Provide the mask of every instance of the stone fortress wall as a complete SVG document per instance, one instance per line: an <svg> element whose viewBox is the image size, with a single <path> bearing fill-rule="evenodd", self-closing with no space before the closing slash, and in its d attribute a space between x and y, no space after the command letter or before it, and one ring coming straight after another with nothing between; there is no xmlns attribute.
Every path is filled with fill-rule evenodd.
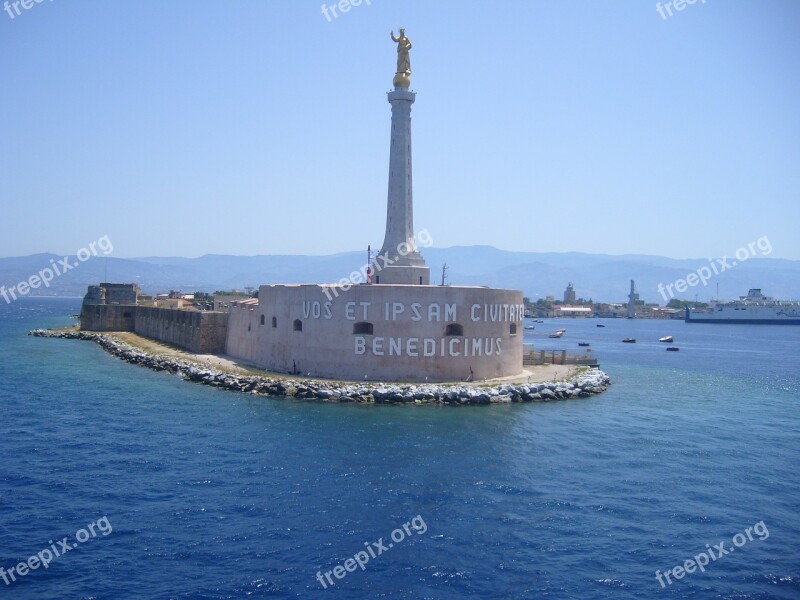
<svg viewBox="0 0 800 600"><path fill-rule="evenodd" d="M228 314L224 313L192 311L131 305L93 305L83 307L81 315L81 330L102 332L129 331L200 354L221 354L225 352Z"/></svg>
<svg viewBox="0 0 800 600"><path fill-rule="evenodd" d="M196 353L207 354L221 354L225 352L225 342L227 335L228 314L206 311L191 311L140 306L136 307L133 331L138 334L184 348Z"/></svg>
<svg viewBox="0 0 800 600"><path fill-rule="evenodd" d="M207 312L160 308L137 305L141 292L136 284L112 284L104 283L97 286L90 286L84 299L81 314L81 329L85 331L129 331L197 353L224 353L227 333L227 313Z"/></svg>
<svg viewBox="0 0 800 600"><path fill-rule="evenodd" d="M522 372L522 348L524 307L521 291L460 286L390 285L375 284L354 286L344 291L343 287L317 284L292 285L261 285L258 298L233 304L230 311L226 348L228 354L270 371L358 381L450 381L477 380L516 375Z"/></svg>

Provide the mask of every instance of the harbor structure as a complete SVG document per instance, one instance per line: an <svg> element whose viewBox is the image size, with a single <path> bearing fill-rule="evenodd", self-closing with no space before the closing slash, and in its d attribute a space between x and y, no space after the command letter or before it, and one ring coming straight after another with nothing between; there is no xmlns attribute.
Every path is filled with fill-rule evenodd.
<svg viewBox="0 0 800 600"><path fill-rule="evenodd" d="M406 37L404 29L400 29L400 37L391 36L397 44L398 54L397 70L393 79L394 89L386 94L391 107L391 132L386 225L383 245L372 267L375 284L407 284L428 285L430 281L430 271L417 247L413 219L412 145L411 140L411 108L417 95L409 89L411 72L409 52L411 48L411 41Z"/></svg>
<svg viewBox="0 0 800 600"><path fill-rule="evenodd" d="M228 354L272 371L354 380L415 381L451 381L498 378L522 373L522 322L525 310L521 291L474 286L439 286L430 284L430 270L416 245L413 212L411 109L417 94L411 90L410 40L401 28L399 36L390 35L397 46L397 65L388 99L391 109L391 128L386 220L384 242L363 283L261 285L258 298L231 303L226 346Z"/></svg>
<svg viewBox="0 0 800 600"><path fill-rule="evenodd" d="M572 282L569 282L563 296L563 302L568 305L572 305L576 303L576 293L573 286Z"/></svg>
<svg viewBox="0 0 800 600"><path fill-rule="evenodd" d="M637 318L636 307L639 300L639 294L636 292L635 281L631 279L630 284L630 291L628 297L627 314L627 318L632 319Z"/></svg>
<svg viewBox="0 0 800 600"><path fill-rule="evenodd" d="M477 286L430 285L430 271L416 245L413 215L411 124L410 112L416 96L411 90L410 41L402 28L399 36L391 35L398 48L397 67L388 99L391 106L391 136L385 235L380 254L363 268L363 283L345 279L335 284L318 283L261 285L257 297L225 301L227 312L187 310L144 305L138 287L107 284L90 288L81 316L81 329L93 331L131 331L198 352L221 353L273 372L346 380L430 382L469 381L519 375L523 370L523 330L524 307L522 291ZM112 304L114 298L125 302Z"/></svg>

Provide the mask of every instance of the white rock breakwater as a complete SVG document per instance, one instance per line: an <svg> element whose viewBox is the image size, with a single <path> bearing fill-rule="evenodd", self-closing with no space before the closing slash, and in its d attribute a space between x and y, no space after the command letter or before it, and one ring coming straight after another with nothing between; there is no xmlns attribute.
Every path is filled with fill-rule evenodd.
<svg viewBox="0 0 800 600"><path fill-rule="evenodd" d="M237 392L334 402L355 402L385 404L427 404L470 405L521 402L539 402L586 397L605 391L611 383L610 378L598 368L589 369L567 381L526 384L503 384L492 386L480 386L457 384L413 384L355 383L244 375L237 375L206 367L185 359L149 353L105 334L76 331L62 331L37 329L30 332L31 336L85 340L97 343L111 354L131 363L155 370L178 374L187 380Z"/></svg>

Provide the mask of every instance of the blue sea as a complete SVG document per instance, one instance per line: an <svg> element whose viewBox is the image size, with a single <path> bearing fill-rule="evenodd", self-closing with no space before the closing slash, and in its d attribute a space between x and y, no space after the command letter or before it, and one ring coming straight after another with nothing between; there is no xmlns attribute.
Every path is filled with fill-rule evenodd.
<svg viewBox="0 0 800 600"><path fill-rule="evenodd" d="M525 334L538 347L583 351L576 342L587 341L614 384L605 394L585 399L548 403L462 407L336 405L242 395L184 382L177 376L153 372L115 359L90 342L27 337L30 328L67 325L79 308L79 299L25 299L0 308L0 566L16 580L0 581L0 598L41 599L438 598L591 599L617 598L756 599L800 597L800 327L707 325L665 321L549 320ZM672 334L681 352L666 352L658 337ZM70 550L41 565L65 537ZM544 334L560 327L568 329L562 340L549 340ZM621 344L623 337L636 337L638 344Z"/></svg>

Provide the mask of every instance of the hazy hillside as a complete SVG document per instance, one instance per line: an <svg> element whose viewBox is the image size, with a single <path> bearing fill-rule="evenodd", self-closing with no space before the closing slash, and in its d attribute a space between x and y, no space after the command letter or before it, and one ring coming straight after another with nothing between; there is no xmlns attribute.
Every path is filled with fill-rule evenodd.
<svg viewBox="0 0 800 600"><path fill-rule="evenodd" d="M521 289L533 299L551 294L560 298L567 283L573 281L578 296L597 301L625 301L630 280L634 278L641 296L647 301L664 303L657 289L658 283L669 284L709 264L707 259L679 260L656 256L634 255L617 256L574 253L532 253L508 252L485 245L447 248L426 248L423 253L432 271L432 282L440 283L442 264L446 262L449 268L447 283L494 286ZM364 251L325 256L240 256L208 255L192 259L176 257L151 257L132 259L95 256L54 280L50 287L33 290L36 295L83 295L88 285L107 280L117 282L136 282L148 293L158 293L176 289L186 292L239 288L267 283L334 282L361 267L365 260ZM715 295L717 282L723 299L745 294L750 287L761 287L767 294L786 299L800 299L800 261L753 258L711 278L707 286L698 285L675 297L706 300ZM62 257L48 254L0 259L0 284L9 287L28 278Z"/></svg>

